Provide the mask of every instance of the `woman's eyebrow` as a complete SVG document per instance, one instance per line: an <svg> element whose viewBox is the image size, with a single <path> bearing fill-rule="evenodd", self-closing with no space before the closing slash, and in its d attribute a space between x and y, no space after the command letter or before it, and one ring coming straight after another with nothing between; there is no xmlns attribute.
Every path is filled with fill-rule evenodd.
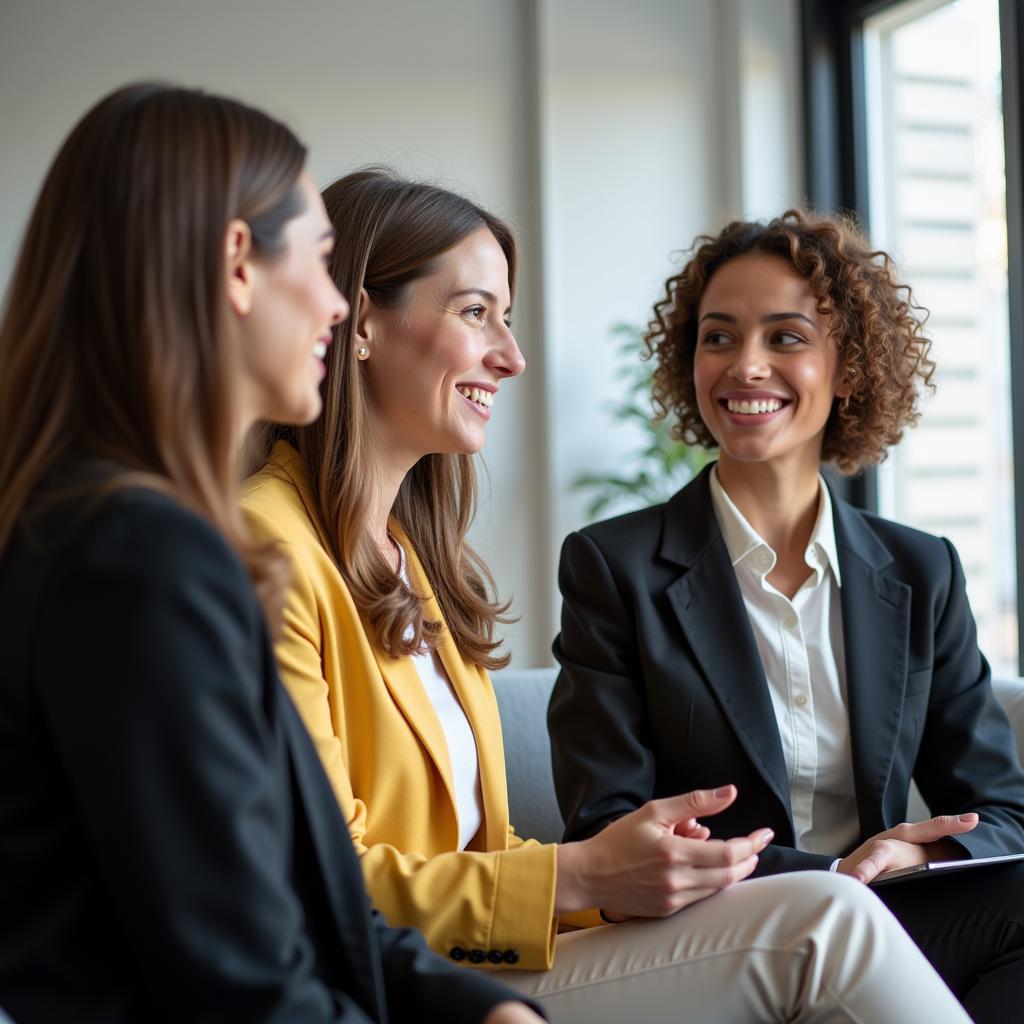
<svg viewBox="0 0 1024 1024"><path fill-rule="evenodd" d="M793 319L800 319L815 327L814 321L802 313L791 311L782 312L769 314L761 318L760 323L770 323ZM732 323L738 323L737 318L729 314L713 311L709 311L700 318L698 325L708 319L712 319Z"/></svg>
<svg viewBox="0 0 1024 1024"><path fill-rule="evenodd" d="M812 326L815 326L814 321L807 316L801 313L793 311L786 311L767 315L761 319L761 323L769 323L792 319L799 319L804 321Z"/></svg>

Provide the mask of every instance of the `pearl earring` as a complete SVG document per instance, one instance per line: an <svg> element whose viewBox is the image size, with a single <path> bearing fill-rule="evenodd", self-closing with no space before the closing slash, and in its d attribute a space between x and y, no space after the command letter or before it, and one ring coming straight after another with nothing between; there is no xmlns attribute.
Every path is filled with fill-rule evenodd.
<svg viewBox="0 0 1024 1024"><path fill-rule="evenodd" d="M364 343L358 346L356 351L357 357L360 361L366 361L369 357L369 349Z"/></svg>

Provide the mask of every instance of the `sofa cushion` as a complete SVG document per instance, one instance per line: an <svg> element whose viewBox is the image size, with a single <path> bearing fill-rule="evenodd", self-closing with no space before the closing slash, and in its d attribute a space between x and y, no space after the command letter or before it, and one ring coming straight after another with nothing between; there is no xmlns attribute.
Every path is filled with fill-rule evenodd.
<svg viewBox="0 0 1024 1024"><path fill-rule="evenodd" d="M555 668L525 670L507 669L492 676L501 716L509 792L510 819L519 835L547 842L559 841L563 828L554 790L546 716L547 706L557 673ZM1024 677L994 678L993 692L1005 710L1015 733L1020 758L1024 763ZM912 784L908 809L908 820L919 820L930 815L916 787Z"/></svg>
<svg viewBox="0 0 1024 1024"><path fill-rule="evenodd" d="M509 795L510 821L520 836L547 842L560 841L564 826L557 805L553 782L549 739L546 722L547 706L557 673L556 668L524 670L508 669L493 674L492 678L501 717Z"/></svg>

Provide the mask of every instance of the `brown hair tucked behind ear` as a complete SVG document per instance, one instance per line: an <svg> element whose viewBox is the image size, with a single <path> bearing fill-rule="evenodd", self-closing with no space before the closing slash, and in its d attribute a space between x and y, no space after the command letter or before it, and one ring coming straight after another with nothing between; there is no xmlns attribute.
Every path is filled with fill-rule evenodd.
<svg viewBox="0 0 1024 1024"><path fill-rule="evenodd" d="M516 249L512 233L503 222L462 197L434 186L407 181L385 170L372 168L348 175L329 186L322 194L337 236L331 268L335 283L352 304L350 319L335 329L335 343L329 347L321 418L309 426L286 433L299 450L311 482L321 526L356 603L372 625L383 650L395 657L434 643L440 624L425 620L422 597L411 593L391 570L369 535L367 525L377 461L369 400L355 350L362 288L379 308L400 307L411 282L432 272L440 256L482 226L491 230L508 260L510 291L515 289ZM504 667L509 657L495 654L501 642L494 637L495 624L503 621L509 604L498 602L491 573L465 540L476 506L476 479L471 456L434 454L420 460L402 483L392 517L407 534L422 563L454 641L466 660L489 669ZM404 638L411 624L412 638Z"/></svg>
<svg viewBox="0 0 1024 1024"><path fill-rule="evenodd" d="M663 416L672 411L678 418L678 436L684 441L712 448L716 443L699 415L694 389L693 370L699 304L704 290L714 273L730 260L752 252L774 254L788 261L807 280L823 314L828 316L849 398L836 401L826 428L821 458L849 474L866 464L883 460L887 449L901 439L904 428L917 422L918 387L933 389L934 364L929 357L931 343L922 333L926 312L914 303L910 289L896 280L894 264L886 253L872 250L852 219L791 210L767 223L735 221L715 236L700 236L694 241L694 254L681 271L667 280L665 297L656 304L646 337L648 352L656 361L653 392L655 404Z"/></svg>
<svg viewBox="0 0 1024 1024"><path fill-rule="evenodd" d="M113 469L104 491L133 483L165 490L210 519L238 547L270 609L276 607L281 578L281 556L249 543L238 507L238 357L225 332L224 235L232 218L249 223L257 253L271 259L279 251L283 226L304 204L297 184L306 152L288 128L259 111L227 98L155 84L137 84L110 93L82 118L64 143L51 166L27 226L0 325L0 545L2 551L41 482L69 450L107 460Z"/></svg>

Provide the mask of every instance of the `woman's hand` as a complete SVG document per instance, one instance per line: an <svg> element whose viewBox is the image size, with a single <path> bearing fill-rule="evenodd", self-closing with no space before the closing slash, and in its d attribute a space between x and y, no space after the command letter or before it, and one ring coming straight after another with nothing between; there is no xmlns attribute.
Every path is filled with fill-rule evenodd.
<svg viewBox="0 0 1024 1024"><path fill-rule="evenodd" d="M543 1024L543 1018L538 1015L523 1002L509 1001L495 1005L483 1020L481 1024Z"/></svg>
<svg viewBox="0 0 1024 1024"><path fill-rule="evenodd" d="M556 914L598 906L612 918L635 916L664 917L748 876L756 867L758 855L774 836L770 829L759 829L747 836L724 840L709 840L707 828L698 823L698 817L721 812L736 799L736 787L726 786L713 791L697 791L651 802L614 822L592 838L581 842L563 844L558 851L558 876L555 901Z"/></svg>
<svg viewBox="0 0 1024 1024"><path fill-rule="evenodd" d="M947 837L966 833L975 828L979 820L978 814L973 813L939 816L921 822L900 824L869 839L839 863L836 870L866 883L871 882L879 873L944 859L956 859L962 856L962 850L955 844L947 842Z"/></svg>

